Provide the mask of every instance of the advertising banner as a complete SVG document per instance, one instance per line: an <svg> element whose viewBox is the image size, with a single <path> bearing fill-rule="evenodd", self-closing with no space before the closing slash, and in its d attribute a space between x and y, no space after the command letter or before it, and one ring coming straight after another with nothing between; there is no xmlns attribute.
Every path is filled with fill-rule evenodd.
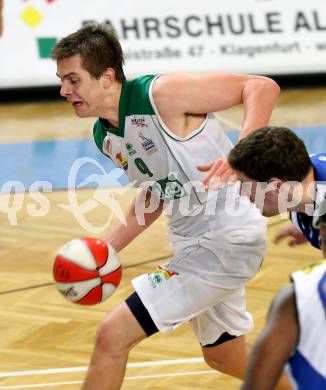
<svg viewBox="0 0 326 390"><path fill-rule="evenodd" d="M184 71L197 72L225 71L275 75L310 73L324 73L326 68L326 8L324 0L228 0L178 1L122 0L116 1L102 0L4 0L4 31L0 41L0 88L57 85L56 65L50 58L51 47L62 37L76 30L85 23L95 21L107 23L118 32L125 55L126 64L125 71L128 78L147 73L151 74Z"/></svg>

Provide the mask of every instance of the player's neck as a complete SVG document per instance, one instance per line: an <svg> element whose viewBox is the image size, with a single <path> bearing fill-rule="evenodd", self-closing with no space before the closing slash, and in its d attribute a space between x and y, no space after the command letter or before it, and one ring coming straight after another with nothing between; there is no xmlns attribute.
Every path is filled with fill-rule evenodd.
<svg viewBox="0 0 326 390"><path fill-rule="evenodd" d="M100 105L98 117L108 120L111 125L117 128L119 127L119 105L122 87L121 83L116 82L109 89L107 94Z"/></svg>

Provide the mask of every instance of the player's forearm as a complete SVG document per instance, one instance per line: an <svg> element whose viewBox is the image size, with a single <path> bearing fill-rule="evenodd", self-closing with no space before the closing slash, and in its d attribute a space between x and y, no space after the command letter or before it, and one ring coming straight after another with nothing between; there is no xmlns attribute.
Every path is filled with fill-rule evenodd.
<svg viewBox="0 0 326 390"><path fill-rule="evenodd" d="M244 111L244 117L242 129L240 133L239 140L245 137L253 131L259 128L267 126L268 124L279 93L280 93L280 89L276 82L271 79L263 77L259 77L248 81L243 91L242 96Z"/></svg>
<svg viewBox="0 0 326 390"><path fill-rule="evenodd" d="M118 253L123 249L140 234L145 230L147 226L141 226L133 220L127 219L127 225L119 224L112 228L108 233L106 239L115 249Z"/></svg>
<svg viewBox="0 0 326 390"><path fill-rule="evenodd" d="M126 224L120 223L112 228L108 233L106 238L109 243L115 248L117 252L121 251L124 248L132 241L152 224L162 213L163 208L163 204L159 203L157 207L151 212L147 212L150 204L150 195L139 194L127 212L126 217ZM142 201L144 203L143 207L139 207L139 205Z"/></svg>

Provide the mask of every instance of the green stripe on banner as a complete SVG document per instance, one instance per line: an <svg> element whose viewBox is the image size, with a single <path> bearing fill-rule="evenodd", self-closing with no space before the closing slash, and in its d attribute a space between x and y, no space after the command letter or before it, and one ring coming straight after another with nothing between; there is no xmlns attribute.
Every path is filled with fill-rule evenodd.
<svg viewBox="0 0 326 390"><path fill-rule="evenodd" d="M46 59L51 57L51 53L52 49L56 43L57 42L57 38L55 37L44 37L40 38L37 38L38 48L39 53L39 57L42 59Z"/></svg>

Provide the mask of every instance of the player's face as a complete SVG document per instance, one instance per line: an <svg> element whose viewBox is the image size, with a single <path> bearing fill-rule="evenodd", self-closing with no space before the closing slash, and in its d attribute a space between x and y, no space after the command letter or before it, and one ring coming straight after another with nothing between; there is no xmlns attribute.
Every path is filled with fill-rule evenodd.
<svg viewBox="0 0 326 390"><path fill-rule="evenodd" d="M238 179L241 183L241 187L240 191L241 195L248 197L251 203L254 203L264 216L268 217L280 214L281 211L279 201L278 190L273 183L261 183L252 179L248 178L245 174L239 171L235 171Z"/></svg>
<svg viewBox="0 0 326 390"><path fill-rule="evenodd" d="M61 80L62 84L60 92L61 96L65 97L72 105L77 116L82 117L97 116L99 115L100 105L104 98L104 87L101 79L96 79L91 76L89 72L83 69L79 55L75 55L58 61L57 66L57 75Z"/></svg>

